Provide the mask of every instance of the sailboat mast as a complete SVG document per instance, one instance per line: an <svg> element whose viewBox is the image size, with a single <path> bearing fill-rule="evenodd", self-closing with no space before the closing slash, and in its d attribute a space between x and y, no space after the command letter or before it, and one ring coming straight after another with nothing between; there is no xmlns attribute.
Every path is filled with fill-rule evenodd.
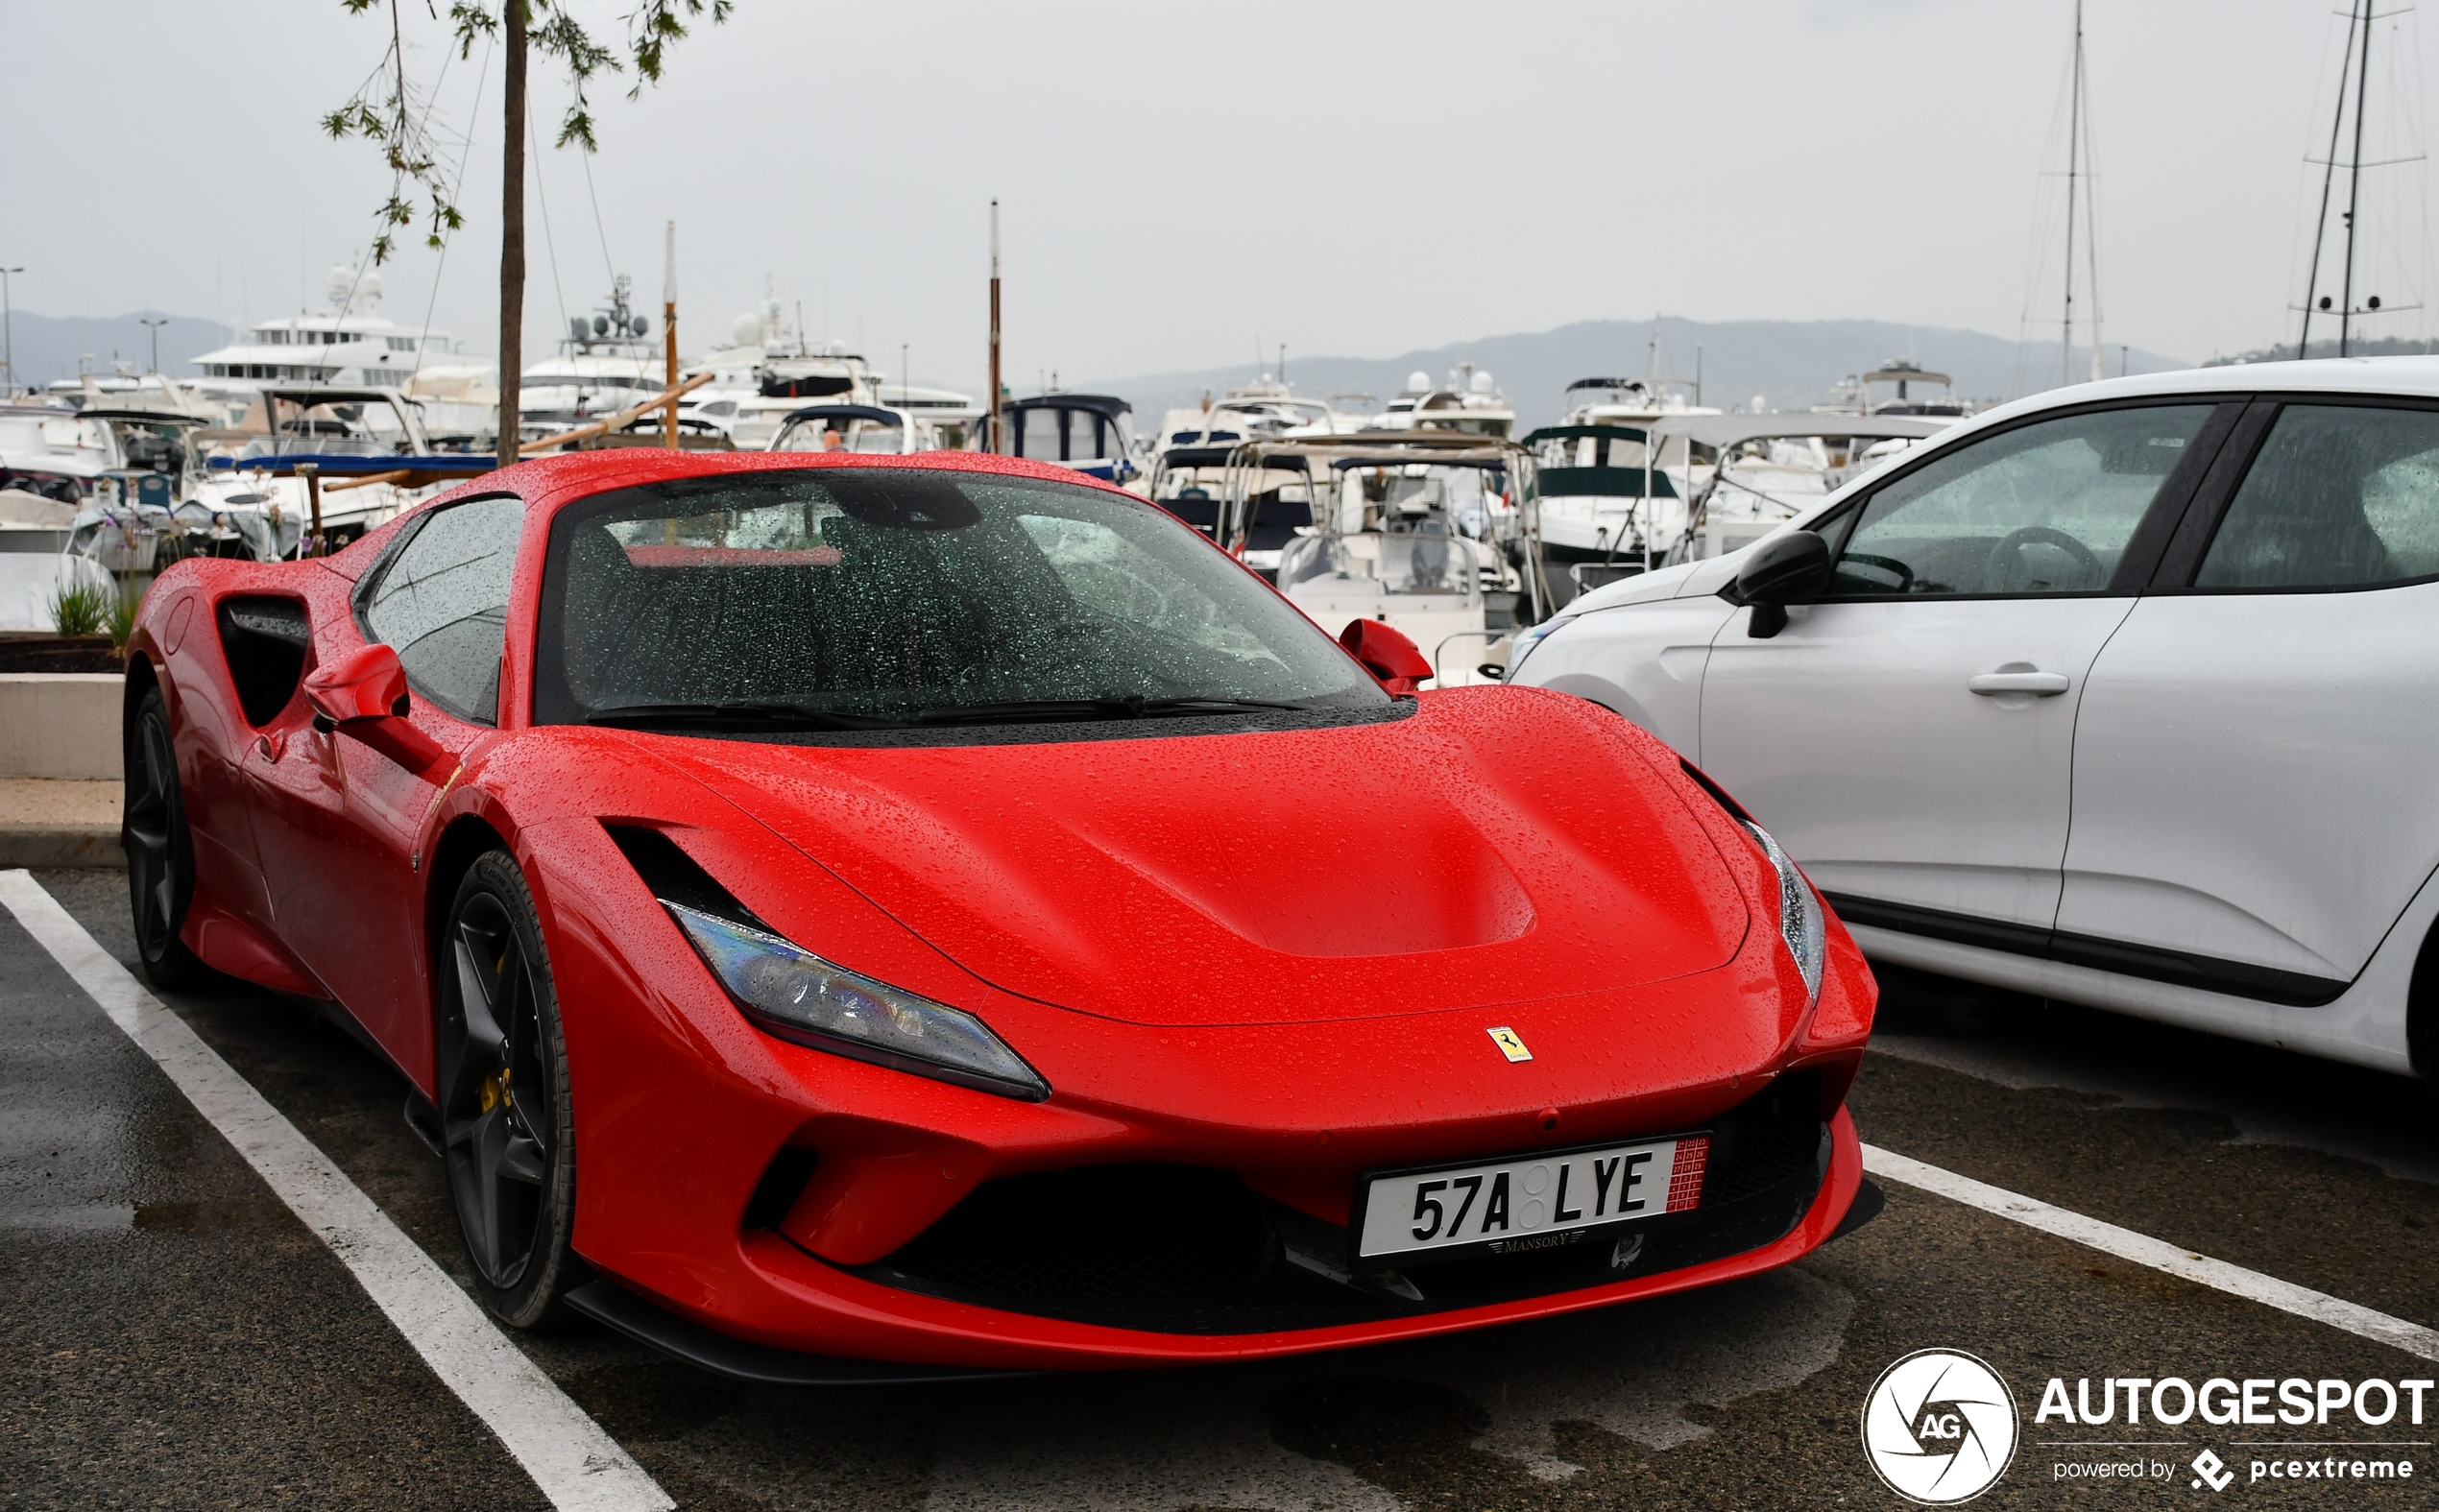
<svg viewBox="0 0 2439 1512"><path fill-rule="evenodd" d="M998 454L1004 450L1002 363L1002 324L999 228L999 203L994 198L990 204L990 248L988 359L990 393L987 429L984 451Z"/></svg>
<svg viewBox="0 0 2439 1512"><path fill-rule="evenodd" d="M2326 242L2326 222L2333 182L2335 156L2345 117L2345 86L2354 49L2354 31L2358 20L2350 3L2347 43L2341 54L2341 74L2329 148L2322 164L2325 170L2323 191L2315 226L2315 240L2307 276L2297 360L2307 357L2309 326L2316 296L2319 262Z"/></svg>
<svg viewBox="0 0 2439 1512"><path fill-rule="evenodd" d="M2346 214L2346 258L2340 310L2339 357L2349 355L2353 305L2352 285L2354 270L2355 227L2359 189L2372 15L2372 0L2363 0L2363 12L2360 24L2360 53L2357 62L2356 96L2348 206Z"/></svg>
<svg viewBox="0 0 2439 1512"><path fill-rule="evenodd" d="M2097 253L2096 170L2092 163L2091 132L2087 119L2084 132L2085 233L2091 342L2090 362L2090 379L2096 382L2104 377L2103 361L2102 307L2099 291ZM2083 76L2085 60L2081 31L2078 25L2075 61L2078 77Z"/></svg>
<svg viewBox="0 0 2439 1512"><path fill-rule="evenodd" d="M2070 97L2065 221L2064 297L2062 315L2062 385L2072 383L2071 349L2074 261L2073 257L2083 83L2082 25L2083 0L2076 0L2074 11L2074 38L2070 65Z"/></svg>

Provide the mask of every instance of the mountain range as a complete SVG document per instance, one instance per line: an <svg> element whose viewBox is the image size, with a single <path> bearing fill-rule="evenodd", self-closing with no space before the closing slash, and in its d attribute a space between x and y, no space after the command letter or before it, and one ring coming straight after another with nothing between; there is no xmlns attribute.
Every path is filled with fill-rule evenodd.
<svg viewBox="0 0 2439 1512"><path fill-rule="evenodd" d="M2018 342L1980 332L1869 321L1699 322L1664 316L1654 321L1589 321L1539 332L1493 336L1380 358L1288 354L1287 377L1302 396L1364 394L1383 402L1403 390L1415 371L1441 384L1464 362L1491 374L1527 427L1560 420L1566 384L1587 376L1701 377L1702 401L1717 408L1799 410L1830 400L1842 379L1901 356L1953 377L1958 395L1979 401L2003 399L2057 384L2063 368L2055 344ZM36 386L85 370L109 372L114 359L141 371L151 362L152 337L139 312L110 318L55 317L16 310L10 325L19 381ZM1252 363L1070 382L1066 388L1125 396L1147 429L1169 408L1194 406L1206 391L1216 396L1261 374ZM191 359L233 339L231 328L211 320L173 315L159 328L160 365L174 375L192 375ZM2105 372L2166 371L2190 365L2183 360L2138 348L2109 348L2102 353ZM2069 366L2078 379L2089 374L2089 349L2079 347Z"/></svg>
<svg viewBox="0 0 2439 1512"><path fill-rule="evenodd" d="M1589 376L1702 378L1702 402L1723 409L1800 410L1831 400L1841 380L1903 356L1952 377L1959 396L1992 402L2056 386L2062 378L2057 344L2015 341L1980 332L1868 321L1759 321L1705 323L1663 316L1654 321L1585 321L1540 332L1495 336L1380 358L1288 356L1287 378L1299 396L1363 394L1382 401L1403 391L1414 372L1442 384L1462 362L1488 372L1514 407L1523 428L1560 420L1566 384ZM1114 394L1133 403L1140 427L1154 424L1167 409L1195 405L1206 391L1216 396L1258 377L1262 368L1241 364L1066 384L1075 391ZM2142 349L2109 347L2102 351L2105 375L2174 370L2190 366L2187 361ZM2090 348L2081 347L2066 366L2079 382L2090 373Z"/></svg>

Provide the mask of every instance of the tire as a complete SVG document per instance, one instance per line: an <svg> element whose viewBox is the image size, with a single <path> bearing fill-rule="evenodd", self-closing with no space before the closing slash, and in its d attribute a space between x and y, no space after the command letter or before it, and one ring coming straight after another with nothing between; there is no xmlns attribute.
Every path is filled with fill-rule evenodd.
<svg viewBox="0 0 2439 1512"><path fill-rule="evenodd" d="M127 725L123 751L128 872L132 916L140 966L151 984L164 991L197 986L212 974L179 938L194 891L193 839L186 820L164 697L157 685L144 693Z"/></svg>
<svg viewBox="0 0 2439 1512"><path fill-rule="evenodd" d="M573 1121L564 1037L553 982L533 900L518 866L504 850L478 856L456 890L439 944L435 1068L443 1134L445 1179L477 1296L488 1309L512 1328L530 1329L561 1321L561 1299L582 1275L570 1249L575 1186Z"/></svg>

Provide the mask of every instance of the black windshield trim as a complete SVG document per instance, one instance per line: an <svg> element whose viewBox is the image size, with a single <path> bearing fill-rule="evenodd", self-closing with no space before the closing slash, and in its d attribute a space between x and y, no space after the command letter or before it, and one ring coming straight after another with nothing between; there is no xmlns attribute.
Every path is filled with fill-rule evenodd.
<svg viewBox="0 0 2439 1512"><path fill-rule="evenodd" d="M575 527L633 497L668 501L807 476L827 485L829 473L907 474L927 483L1004 484L1057 493L1088 494L1130 507L1178 532L1189 549L1210 552L1211 543L1151 501L1083 483L1002 474L988 469L802 468L712 473L599 491L553 511L543 558L539 611L534 636L534 676L529 718L534 725L591 724L592 710L579 704L554 674L562 659L562 633L568 587L567 554ZM979 732L1046 728L1048 740L1114 738L1089 733L1103 722L1055 716L1048 726L944 724L911 731L709 729L710 721L687 721L684 729L618 720L612 705L600 726L784 743L903 745L1025 743L975 737ZM1350 662L1350 683L1336 691L1316 695L1314 714L1329 716L1350 711L1374 721L1397 717L1395 703ZM1217 711L1206 717L1164 710L1147 719L1139 711L1116 722L1138 735L1146 724L1177 734L1207 717L1236 731L1271 712ZM1280 711L1287 728L1314 728L1336 721L1326 717L1316 723L1303 710ZM882 726L915 713L912 709L870 715ZM1335 709L1322 700L1352 700L1348 707ZM1316 627L1314 633L1326 647L1332 638Z"/></svg>

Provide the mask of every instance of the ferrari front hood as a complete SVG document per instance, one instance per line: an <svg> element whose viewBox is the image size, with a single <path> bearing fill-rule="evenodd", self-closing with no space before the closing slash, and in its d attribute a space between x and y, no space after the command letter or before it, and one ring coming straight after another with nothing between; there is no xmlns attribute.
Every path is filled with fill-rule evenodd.
<svg viewBox="0 0 2439 1512"><path fill-rule="evenodd" d="M684 739L661 747L704 782L973 973L1005 991L1112 1020L1169 1026L1322 1021L1500 1004L1624 988L1716 968L1735 953L1749 924L1743 895L1676 788L1660 780L1604 712L1549 695L1489 689L1425 696L1418 712L1370 725L1290 732L876 749ZM803 945L821 950L817 923L805 921ZM774 924L789 911L771 897Z"/></svg>

